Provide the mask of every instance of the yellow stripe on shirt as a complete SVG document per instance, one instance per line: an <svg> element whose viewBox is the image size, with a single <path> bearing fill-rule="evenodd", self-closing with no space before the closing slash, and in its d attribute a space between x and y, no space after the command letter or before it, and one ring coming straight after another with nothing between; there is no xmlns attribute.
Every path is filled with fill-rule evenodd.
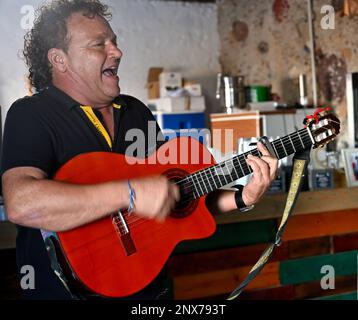
<svg viewBox="0 0 358 320"><path fill-rule="evenodd" d="M95 114L91 106L81 106L82 109L85 113L89 119L96 128L102 135L105 139L111 150L112 150L112 141L108 133L101 122Z"/></svg>

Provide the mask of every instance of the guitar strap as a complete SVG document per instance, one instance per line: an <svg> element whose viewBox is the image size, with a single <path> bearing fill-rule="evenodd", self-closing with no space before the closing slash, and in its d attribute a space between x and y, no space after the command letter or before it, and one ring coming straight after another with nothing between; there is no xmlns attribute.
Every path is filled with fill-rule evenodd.
<svg viewBox="0 0 358 320"><path fill-rule="evenodd" d="M310 149L297 153L296 153L293 159L293 168L291 181L289 190L283 215L281 221L280 225L276 234L275 242L268 246L268 247L263 253L257 262L252 268L247 276L242 282L229 296L226 300L233 300L237 298L242 292L249 283L259 274L271 257L273 253L276 246L280 246L282 239L282 235L289 219L292 214L295 205L300 191L306 169L310 160Z"/></svg>

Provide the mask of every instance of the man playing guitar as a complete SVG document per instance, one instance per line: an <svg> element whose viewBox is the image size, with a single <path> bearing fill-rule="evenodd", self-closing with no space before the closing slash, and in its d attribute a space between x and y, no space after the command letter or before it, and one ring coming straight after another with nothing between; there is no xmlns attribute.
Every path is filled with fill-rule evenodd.
<svg viewBox="0 0 358 320"><path fill-rule="evenodd" d="M108 21L110 16L107 7L96 0L61 0L43 6L33 28L25 38L24 56L30 73L29 78L37 93L32 96L17 100L11 107L7 115L5 127L2 160L2 184L6 210L9 220L18 225L17 250L17 259L19 270L24 264L33 266L36 273L35 289L24 292L26 297L40 299L70 299L71 296L51 270L50 262L46 254L46 248L41 236L41 230L60 232L79 227L108 216L110 212L131 208L134 214L163 222L180 198L178 187L162 175L133 178L129 181L123 180L81 185L52 180L56 171L69 160L79 154L94 151L104 151L124 154L129 144L124 138L127 130L138 128L146 132L148 121L154 120L149 110L135 98L120 94L118 69L123 52L117 47L117 39ZM250 182L240 192L241 200L247 207L255 204L263 195L276 176L278 161L259 142L258 149L263 154L262 158L251 156L247 161L253 172ZM234 191L221 190L210 193L208 197L212 214L230 211L238 208ZM131 297L136 298L155 298L162 289L153 284Z"/></svg>

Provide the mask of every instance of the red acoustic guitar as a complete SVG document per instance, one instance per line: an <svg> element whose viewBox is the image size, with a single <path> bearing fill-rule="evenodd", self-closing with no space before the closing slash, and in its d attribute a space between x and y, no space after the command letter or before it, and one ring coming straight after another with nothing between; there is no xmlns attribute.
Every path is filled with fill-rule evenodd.
<svg viewBox="0 0 358 320"><path fill-rule="evenodd" d="M213 234L216 227L214 219L205 206L205 200L203 196L236 180L251 173L251 169L246 163L246 158L249 153L261 157L260 152L256 149L216 165L207 149L196 140L183 137L171 140L158 149L157 153L146 159L146 164L129 164L124 155L102 152L97 152L79 155L68 162L56 173L55 180L81 184L98 183L113 180L129 179L142 176L159 174L166 175L178 185L181 193L181 200L168 218L162 223L142 218L135 214L129 215L125 212L116 212L106 218L66 232L57 233L58 245L64 257L62 267L67 277L73 277L88 290L100 295L110 297L124 297L138 292L151 282L159 273L177 244L183 240L205 238ZM323 113L307 122L307 127L270 143L277 158L281 159L301 150L324 145L336 137L340 128L339 121L334 115ZM164 156L172 147L179 158L176 164L158 164L159 155ZM191 164L182 164L188 160Z"/></svg>

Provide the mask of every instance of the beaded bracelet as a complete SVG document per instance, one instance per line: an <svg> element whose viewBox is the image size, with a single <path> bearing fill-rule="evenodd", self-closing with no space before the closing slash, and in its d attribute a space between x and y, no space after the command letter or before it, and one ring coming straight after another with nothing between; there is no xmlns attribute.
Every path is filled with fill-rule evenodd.
<svg viewBox="0 0 358 320"><path fill-rule="evenodd" d="M127 210L128 214L131 214L134 210L134 201L136 198L135 190L132 187L129 180L128 179L129 196L129 205Z"/></svg>

